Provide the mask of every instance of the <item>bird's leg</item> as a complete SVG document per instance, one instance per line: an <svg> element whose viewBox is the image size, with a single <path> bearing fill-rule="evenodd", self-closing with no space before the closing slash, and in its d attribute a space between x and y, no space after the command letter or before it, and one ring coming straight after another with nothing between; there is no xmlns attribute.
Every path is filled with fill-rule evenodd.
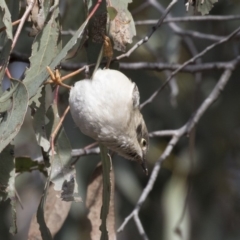
<svg viewBox="0 0 240 240"><path fill-rule="evenodd" d="M51 79L47 81L46 80L46 84L50 84L54 83L61 86L65 87L69 89L71 89L71 86L68 85L63 83L63 81L73 76L74 76L79 73L86 69L86 66L83 67L73 72L62 77L61 76L60 71L57 69L54 71L53 72L49 66L46 66L47 70L49 73Z"/></svg>
<svg viewBox="0 0 240 240"><path fill-rule="evenodd" d="M45 67L47 68L47 70L49 73L51 80L49 80L45 83L56 83L54 84L59 85L65 87L69 89L71 89L71 86L68 85L61 82L63 81L61 77L60 71L57 69L53 72L50 68L49 66Z"/></svg>

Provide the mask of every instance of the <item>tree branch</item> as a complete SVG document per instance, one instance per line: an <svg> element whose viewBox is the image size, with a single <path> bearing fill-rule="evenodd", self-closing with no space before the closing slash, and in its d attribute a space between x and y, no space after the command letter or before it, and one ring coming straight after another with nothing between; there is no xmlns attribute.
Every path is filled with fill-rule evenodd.
<svg viewBox="0 0 240 240"><path fill-rule="evenodd" d="M240 15L236 15L222 16L213 15L211 16L196 16L178 17L169 17L166 19L164 19L163 23L178 22L188 22L205 21L233 21L238 20L240 19ZM152 25L157 24L158 20L157 20L151 19L153 20L143 20L135 21L135 25Z"/></svg>
<svg viewBox="0 0 240 240"><path fill-rule="evenodd" d="M129 51L124 54L121 55L115 58L118 60L119 60L125 57L129 57L132 53L133 52L139 47L143 44L147 42L151 37L156 30L162 25L163 21L171 9L178 1L179 0L172 0L171 2L166 9L156 25L152 27L152 28L151 32L142 39L135 44Z"/></svg>
<svg viewBox="0 0 240 240"><path fill-rule="evenodd" d="M156 96L166 87L168 83L172 78L174 76L181 70L188 65L195 62L196 60L204 55L211 50L217 46L230 40L240 31L240 27L239 27L225 38L220 41L208 46L201 52L181 65L181 66L171 73L171 74L159 89L152 94L149 99L148 99L143 103L142 103L140 107L142 108L153 101Z"/></svg>
<svg viewBox="0 0 240 240"><path fill-rule="evenodd" d="M16 32L12 43L11 50L12 51L15 46L19 36L21 32L23 26L26 20L34 5L36 0L33 0L29 2L29 4L24 13L19 24Z"/></svg>
<svg viewBox="0 0 240 240"><path fill-rule="evenodd" d="M155 183L157 177L160 170L161 164L171 153L173 149L178 142L182 136L190 132L196 124L197 124L204 113L219 96L221 92L224 88L229 80L231 76L232 72L235 68L237 63L240 59L238 56L235 60L230 63L227 68L223 73L218 82L212 91L209 95L204 101L198 109L194 115L185 125L180 128L176 130L169 130L168 134L171 135L172 133L172 137L164 151L155 164L150 177L147 184L142 193L134 209L125 219L121 226L119 227L118 232L123 230L126 225L132 217L138 216L140 210L142 205L145 201L153 187Z"/></svg>

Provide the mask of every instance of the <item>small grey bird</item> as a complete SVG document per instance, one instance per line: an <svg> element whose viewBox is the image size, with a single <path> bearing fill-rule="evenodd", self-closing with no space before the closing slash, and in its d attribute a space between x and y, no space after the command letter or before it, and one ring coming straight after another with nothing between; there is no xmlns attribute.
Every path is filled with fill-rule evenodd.
<svg viewBox="0 0 240 240"><path fill-rule="evenodd" d="M69 98L70 110L73 118L76 124L84 134L91 137L100 143L101 143L113 151L126 158L138 162L142 167L145 173L149 173L146 167L146 155L149 143L148 132L144 120L139 108L139 92L136 84L131 81L122 73L120 71L108 69L98 69L93 76L92 80L86 79L78 81L71 89Z"/></svg>

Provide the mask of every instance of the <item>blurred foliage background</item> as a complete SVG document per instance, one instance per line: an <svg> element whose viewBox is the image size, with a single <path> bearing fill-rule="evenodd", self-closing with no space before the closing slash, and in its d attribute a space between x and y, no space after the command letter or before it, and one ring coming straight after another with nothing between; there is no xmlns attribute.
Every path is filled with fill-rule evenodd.
<svg viewBox="0 0 240 240"><path fill-rule="evenodd" d="M140 212L140 218L147 235L152 240L158 239L169 240L179 239L210 240L226 239L233 240L240 238L240 111L240 83L239 79L240 69L237 67L219 99L204 114L195 128L194 145L190 146L189 136L183 136L169 157L163 163L155 184ZM189 73L180 73L174 79L179 93L175 96L171 96L172 88L167 87L148 105L142 110L149 132L161 130L171 130L178 129L188 121L193 113L209 94L219 79L222 71L214 69L200 73L200 77ZM149 62L182 63L192 57L191 52L184 41L184 35L176 35L166 22L153 35L150 40L131 54L129 58L123 58L120 62L120 70L135 82L138 86L142 103L166 80L167 71L160 71L149 69L126 69L126 65L135 62ZM18 234L13 237L9 232L11 214L9 201L0 203L0 238L5 240L12 239L26 239L32 215L37 209L44 185L45 177L37 171L18 175L15 186L23 204L23 210L18 204L17 209L17 216ZM113 159L113 166L115 174L115 209L116 227L118 228L133 209L148 180L138 165L115 155ZM73 203L67 218L61 229L54 238L58 240L90 239L89 232L89 225L85 204L86 192L89 180L93 171L100 159L99 156L89 155L79 159L76 165L77 173L77 180L82 203ZM76 0L60 0L60 10L62 17L63 43L67 42L71 36L63 31L75 30L80 26L85 17L83 13L83 2ZM233 21L200 21L175 23L184 30L189 30L222 36L226 36L239 26L240 20ZM217 47L201 58L201 62L227 62L239 56L239 36L233 40ZM159 19L161 14L151 0L134 0L128 7L135 21L141 21ZM63 123L73 149L82 148L94 141L83 135L75 125L69 113ZM169 137L155 137L150 139L150 146L148 158L148 165L150 174L155 163L169 142ZM211 10L210 15L237 15L240 11L240 4L238 0L218 1ZM16 151L30 152L34 155L39 150L34 150L34 140L30 139L29 123L25 122L16 140L22 144L16 144ZM16 47L14 51L29 56L33 39L28 36L28 24L26 23ZM141 239L133 219L126 226L123 232L117 234L118 239ZM71 65L87 62L86 46L66 63ZM153 25L136 25L137 35L133 40L133 44L145 37ZM59 112L61 116L68 103L68 90L61 88L59 99ZM170 13L174 17L188 16L183 1L179 1ZM214 41L190 37L198 53ZM13 56L11 62L15 69L26 69L18 63L19 59ZM85 78L83 74L72 78L66 83L71 84L80 79ZM157 1L164 9L170 1L164 0ZM172 232L180 220L181 231ZM115 51L115 56L122 54ZM63 75L69 72L64 70Z"/></svg>

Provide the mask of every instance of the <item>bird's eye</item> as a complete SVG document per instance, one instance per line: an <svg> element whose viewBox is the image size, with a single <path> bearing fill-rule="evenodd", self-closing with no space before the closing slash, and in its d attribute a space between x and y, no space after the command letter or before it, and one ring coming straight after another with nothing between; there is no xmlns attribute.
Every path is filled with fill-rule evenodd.
<svg viewBox="0 0 240 240"><path fill-rule="evenodd" d="M146 147L147 143L147 142L143 137L141 140L141 145L142 147Z"/></svg>

